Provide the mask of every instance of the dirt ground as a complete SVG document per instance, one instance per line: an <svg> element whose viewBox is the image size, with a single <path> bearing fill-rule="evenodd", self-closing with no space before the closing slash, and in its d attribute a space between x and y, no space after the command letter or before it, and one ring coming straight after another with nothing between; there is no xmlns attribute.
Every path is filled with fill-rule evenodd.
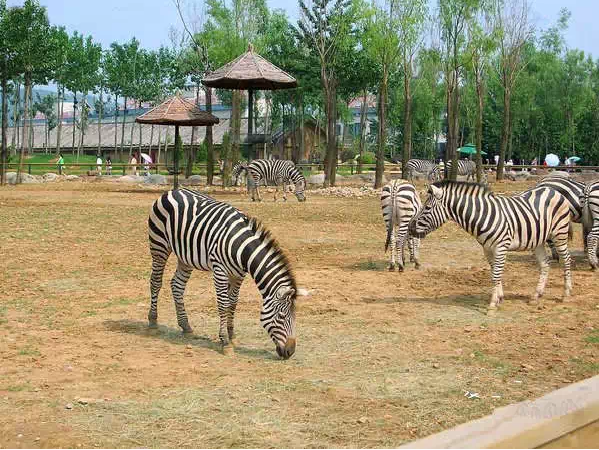
<svg viewBox="0 0 599 450"><path fill-rule="evenodd" d="M178 329L168 282L175 266L174 257L169 262L159 306L159 330L147 329L150 262L146 234L147 212L160 191L102 183L62 183L0 188L0 447L393 447L487 414L499 406L540 396L551 390L599 373L599 275L592 273L583 257L579 225L571 248L575 257L573 297L559 304L563 286L562 269L553 263L543 311L527 304L539 275L531 253L510 253L504 276L506 300L495 317L485 315L490 291L490 272L478 242L450 223L423 240L421 252L423 269L417 272L410 264L405 273L388 273L383 249L385 234L378 199L310 197L304 205L296 201L252 203L240 193L217 192L213 195L263 220L289 254L300 286L314 292L298 300L298 352L288 361L278 360L271 341L259 324L260 296L251 278L242 287L236 320L240 344L234 357L223 356L218 349L215 296L210 273L194 272L188 286L185 303L196 335L185 339ZM512 183L493 188L497 191L525 189L526 185ZM478 392L480 399L467 399L465 391Z"/></svg>

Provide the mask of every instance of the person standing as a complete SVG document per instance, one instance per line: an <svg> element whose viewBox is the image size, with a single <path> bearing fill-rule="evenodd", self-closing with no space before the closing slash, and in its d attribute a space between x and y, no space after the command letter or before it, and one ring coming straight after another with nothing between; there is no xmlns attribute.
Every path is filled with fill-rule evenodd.
<svg viewBox="0 0 599 450"><path fill-rule="evenodd" d="M107 156L106 161L106 169L107 175L112 175L112 164L110 156Z"/></svg>
<svg viewBox="0 0 599 450"><path fill-rule="evenodd" d="M62 153L59 153L59 158L57 163L59 175L62 175L63 173L64 159Z"/></svg>
<svg viewBox="0 0 599 450"><path fill-rule="evenodd" d="M98 154L97 157L96 161L97 169L97 175L100 176L102 175L102 159L100 154Z"/></svg>
<svg viewBox="0 0 599 450"><path fill-rule="evenodd" d="M137 175L137 169L136 167L137 161L135 153L132 156L130 161L132 172L133 175Z"/></svg>

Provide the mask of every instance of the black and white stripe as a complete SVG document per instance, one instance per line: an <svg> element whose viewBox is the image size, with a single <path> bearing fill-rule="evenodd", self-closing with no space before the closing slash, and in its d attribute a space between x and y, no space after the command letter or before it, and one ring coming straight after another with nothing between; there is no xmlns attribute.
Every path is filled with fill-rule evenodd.
<svg viewBox="0 0 599 450"><path fill-rule="evenodd" d="M543 294L549 271L549 267L544 244L548 239L552 239L564 265L565 287L564 296L568 297L571 290L571 259L567 244L570 215L568 203L556 190L548 187L537 187L513 197L496 195L480 184L448 181L447 180L430 185L428 198L422 209L410 224L410 233L422 237L438 228L450 218L476 238L483 248L492 270L493 289L489 309L495 309L504 297L502 283L502 276L507 252L515 250L534 250L541 272L534 299L538 300Z"/></svg>
<svg viewBox="0 0 599 450"><path fill-rule="evenodd" d="M598 249L599 239L599 181L595 181L587 185L584 190L582 197L582 205L583 227L588 233L586 237L586 245L587 253L591 267L595 270L599 269Z"/></svg>
<svg viewBox="0 0 599 450"><path fill-rule="evenodd" d="M471 160L457 160L458 166L457 176L467 176L466 181L469 181L471 178L474 182L476 179L476 163ZM447 174L451 173L452 164L452 160L448 160L446 164Z"/></svg>
<svg viewBox="0 0 599 450"><path fill-rule="evenodd" d="M395 180L382 188L381 195L381 205L383 217L387 232L385 247L386 252L391 245L391 257L389 267L390 272L395 270L397 255L397 267L401 273L404 269L404 248L407 239L410 255L410 261L415 263L416 268L420 267L418 251L420 241L417 237L409 236L408 230L408 226L412 218L421 209L421 202L415 187L410 183L400 180Z"/></svg>
<svg viewBox="0 0 599 450"><path fill-rule="evenodd" d="M254 219L249 218L229 204L217 201L206 195L185 189L166 192L153 204L148 221L150 250L152 258L151 293L151 304L148 318L151 326L157 326L157 302L162 283L164 268L170 253L174 252L178 260L177 268L171 284L179 326L186 332L191 332L183 300L185 287L193 269L212 271L216 291L220 325L219 334L224 351L231 351L234 337L234 316L240 287L247 272L251 275L263 297L260 322L276 345L277 353L286 359L295 352L295 303L297 288L288 260L268 231Z"/></svg>
<svg viewBox="0 0 599 450"><path fill-rule="evenodd" d="M259 185L261 181L265 185L276 185L276 190L274 196L276 202L279 185L283 184L283 198L286 202L286 185L289 183L295 185L295 194L299 202L305 201L305 194L306 180L302 173L291 160L274 160L256 159L247 165L247 171L252 178L254 183L252 190L252 201L258 198L261 202L261 197L259 191Z"/></svg>
<svg viewBox="0 0 599 450"><path fill-rule="evenodd" d="M413 178L415 173L424 174L429 182L433 182L441 180L441 176L438 164L435 161L422 159L410 159L407 163L406 167L407 173L407 179L413 182Z"/></svg>

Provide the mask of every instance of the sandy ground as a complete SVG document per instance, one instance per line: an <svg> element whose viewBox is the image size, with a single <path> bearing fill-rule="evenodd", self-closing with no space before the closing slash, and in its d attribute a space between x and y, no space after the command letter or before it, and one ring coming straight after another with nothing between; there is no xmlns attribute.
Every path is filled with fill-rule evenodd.
<svg viewBox="0 0 599 450"><path fill-rule="evenodd" d="M559 304L563 283L561 268L552 264L544 310L527 305L539 275L532 256L525 253L510 254L504 277L506 300L495 318L485 314L490 291L489 269L477 241L449 223L423 241L421 252L423 270L388 273L383 248L385 235L378 198L344 199L311 196L304 205L296 201L252 203L240 193L215 192L216 196L263 220L290 256L300 286L314 292L298 301L298 352L285 362L275 357L274 346L259 325L260 296L251 278L242 287L236 322L240 344L234 357L223 356L218 349L215 297L210 273L194 272L186 293L186 306L196 336L184 339L177 327L168 281L174 269L174 257L170 259L159 306L159 330L147 329L150 263L146 233L147 210L160 192L100 183L63 183L2 188L0 196L0 447L392 447L490 413L497 406L537 397L558 387L599 373L599 279L583 259L579 225L572 246L575 261L573 298ZM511 184L493 188L497 191L524 189L525 185ZM481 399L467 399L465 391L477 392Z"/></svg>

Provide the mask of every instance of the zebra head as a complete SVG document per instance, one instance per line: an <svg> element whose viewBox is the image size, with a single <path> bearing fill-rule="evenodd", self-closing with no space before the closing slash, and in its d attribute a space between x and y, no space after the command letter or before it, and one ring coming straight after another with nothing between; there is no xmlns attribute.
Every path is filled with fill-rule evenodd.
<svg viewBox="0 0 599 450"><path fill-rule="evenodd" d="M306 180L303 174L297 169L296 169L293 177L293 181L295 185L295 191L294 193L300 203L306 201L305 190L306 184Z"/></svg>
<svg viewBox="0 0 599 450"><path fill-rule="evenodd" d="M423 238L431 232L437 229L449 219L443 201L445 190L436 183L429 186L428 193L428 197L420 212L414 216L409 225L409 230L412 235L419 238Z"/></svg>
<svg viewBox="0 0 599 450"><path fill-rule="evenodd" d="M282 285L275 290L272 295L265 299L261 313L261 323L275 344L277 354L284 359L288 359L294 354L296 346L295 331L295 309L296 289L290 286Z"/></svg>
<svg viewBox="0 0 599 450"><path fill-rule="evenodd" d="M231 177L234 186L237 186L239 183L239 179L243 172L247 172L247 166L245 165L241 162L237 162L232 168Z"/></svg>

